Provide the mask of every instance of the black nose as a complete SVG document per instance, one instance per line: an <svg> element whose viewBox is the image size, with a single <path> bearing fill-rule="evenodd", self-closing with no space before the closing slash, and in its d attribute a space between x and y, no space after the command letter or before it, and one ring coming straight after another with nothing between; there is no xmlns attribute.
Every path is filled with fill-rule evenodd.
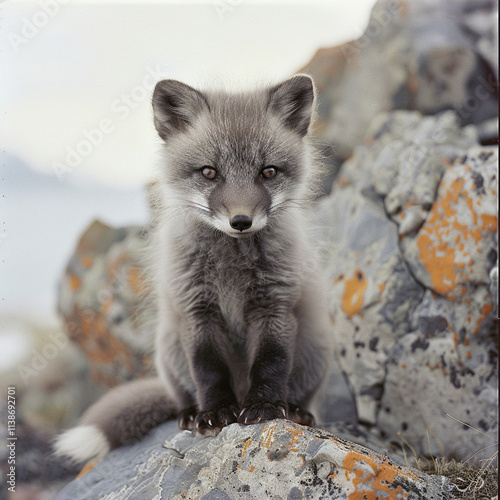
<svg viewBox="0 0 500 500"><path fill-rule="evenodd" d="M240 231L251 228L252 222L251 218L245 215L236 215L230 220L231 227Z"/></svg>

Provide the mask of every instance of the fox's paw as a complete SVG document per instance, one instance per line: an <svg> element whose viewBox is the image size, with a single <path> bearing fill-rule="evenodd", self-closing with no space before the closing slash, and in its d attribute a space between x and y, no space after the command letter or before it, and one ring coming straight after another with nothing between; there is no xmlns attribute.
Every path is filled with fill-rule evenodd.
<svg viewBox="0 0 500 500"><path fill-rule="evenodd" d="M197 413L197 409L193 406L182 411L178 413L177 417L179 428L182 430L194 430L194 423Z"/></svg>
<svg viewBox="0 0 500 500"><path fill-rule="evenodd" d="M247 405L242 409L238 417L238 423L251 424L269 421L278 418L288 418L287 406L285 402L279 401L275 403L264 402Z"/></svg>
<svg viewBox="0 0 500 500"><path fill-rule="evenodd" d="M306 410L304 410L298 406L290 403L288 405L288 418L293 421L299 424L311 427L315 426L315 421L314 417L311 413Z"/></svg>
<svg viewBox="0 0 500 500"><path fill-rule="evenodd" d="M238 408L232 405L228 407L224 407L214 411L202 411L197 413L194 422L194 429L197 436L217 436L223 427L236 422L238 418Z"/></svg>

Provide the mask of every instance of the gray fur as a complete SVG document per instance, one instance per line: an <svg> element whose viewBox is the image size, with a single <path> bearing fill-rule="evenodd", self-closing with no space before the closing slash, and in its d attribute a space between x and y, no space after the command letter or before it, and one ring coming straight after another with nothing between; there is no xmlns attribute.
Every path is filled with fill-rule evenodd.
<svg viewBox="0 0 500 500"><path fill-rule="evenodd" d="M200 92L184 84L169 80L157 83L153 98L155 125L165 145L155 205L157 209L151 245L151 277L155 284L158 315L155 363L166 398L161 407L174 413L193 407L193 426L200 435L214 435L225 425L234 421L249 423L287 415L286 403L291 403L289 417L308 423L302 418L324 377L331 354L330 337L331 328L322 281L317 272L306 235L307 214L319 169L308 138L314 110L314 86L309 76L297 75L280 85L248 93ZM89 409L85 422L98 425L109 436L112 445L123 441L123 436L131 431L119 422L128 422L116 414L135 412L138 404L133 403L106 415L106 397L95 410ZM250 229L236 230L229 222L236 215L248 216L252 221ZM200 173L205 165L217 169L217 179L209 180ZM276 178L264 179L261 175L262 169L270 166L277 168Z"/></svg>

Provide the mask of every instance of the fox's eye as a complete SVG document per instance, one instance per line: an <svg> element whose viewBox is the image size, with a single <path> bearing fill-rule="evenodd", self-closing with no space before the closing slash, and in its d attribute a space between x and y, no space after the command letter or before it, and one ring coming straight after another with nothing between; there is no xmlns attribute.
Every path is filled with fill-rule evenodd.
<svg viewBox="0 0 500 500"><path fill-rule="evenodd" d="M261 173L262 177L267 178L265 179L270 179L276 176L277 172L277 170L274 166L270 166L265 168L264 168Z"/></svg>
<svg viewBox="0 0 500 500"><path fill-rule="evenodd" d="M217 173L217 172L213 167L209 167L207 166L202 168L201 172L204 177L210 180L212 180L216 177Z"/></svg>

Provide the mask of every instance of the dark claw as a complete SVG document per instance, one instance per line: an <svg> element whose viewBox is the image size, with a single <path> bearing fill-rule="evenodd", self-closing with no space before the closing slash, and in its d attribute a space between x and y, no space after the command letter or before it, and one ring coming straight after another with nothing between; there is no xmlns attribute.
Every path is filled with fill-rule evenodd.
<svg viewBox="0 0 500 500"><path fill-rule="evenodd" d="M299 424L311 427L315 427L315 421L314 417L311 413L306 410L304 410L298 406L293 404L288 403L289 413L289 419Z"/></svg>
<svg viewBox="0 0 500 500"><path fill-rule="evenodd" d="M222 427L221 425L214 425L214 422L216 422L216 416L215 412L211 411L205 411L203 412L199 412L196 416L194 424L194 429L197 435L204 436L216 436L220 431Z"/></svg>
<svg viewBox="0 0 500 500"><path fill-rule="evenodd" d="M241 411L238 417L238 423L251 424L269 421L278 418L287 418L288 413L286 403L279 401L275 403L268 402L248 404Z"/></svg>
<svg viewBox="0 0 500 500"><path fill-rule="evenodd" d="M196 414L193 427L197 435L202 436L214 436L218 435L222 428L237 421L238 413L238 409L234 406L230 406L228 407L223 407L216 411L203 411Z"/></svg>
<svg viewBox="0 0 500 500"><path fill-rule="evenodd" d="M177 416L179 428L183 430L193 430L194 426L195 416L196 418L197 411L195 407L190 407L178 413L178 418Z"/></svg>

